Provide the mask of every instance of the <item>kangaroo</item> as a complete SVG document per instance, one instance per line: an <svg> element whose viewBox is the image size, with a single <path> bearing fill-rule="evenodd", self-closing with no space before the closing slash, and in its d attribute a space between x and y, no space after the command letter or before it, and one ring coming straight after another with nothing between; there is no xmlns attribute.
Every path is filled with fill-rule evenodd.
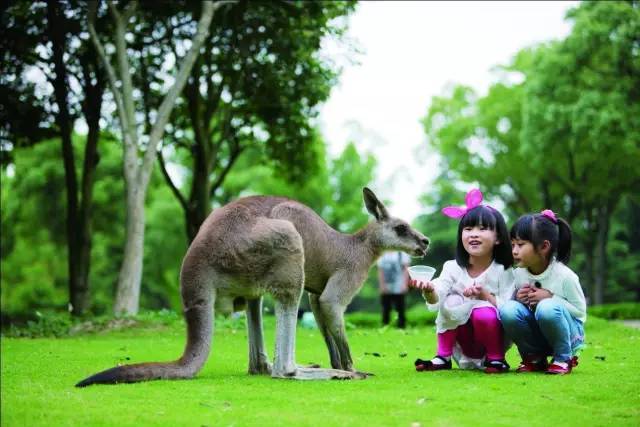
<svg viewBox="0 0 640 427"><path fill-rule="evenodd" d="M401 250L416 256L425 256L429 240L400 219L390 217L385 207L366 186L363 190L365 206L376 219L353 235L339 233L326 224L313 210L295 200L270 196L252 196L238 199L212 212L202 225L184 257L180 274L181 292L187 329L186 346L182 356L176 361L163 363L154 362L119 366L98 373L79 382L76 386L83 387L97 383L108 384L159 379L191 378L199 372L208 357L211 348L215 307L245 304L249 347L249 374L270 374L273 378L312 379L361 379L368 375L354 369L345 331L343 318L346 307L360 289L371 266L384 250ZM328 349L332 368L302 367L295 364L295 337L298 307L303 289L308 291L311 307ZM268 292L274 297L276 322L275 357L272 366L265 350L262 323L262 295Z"/></svg>

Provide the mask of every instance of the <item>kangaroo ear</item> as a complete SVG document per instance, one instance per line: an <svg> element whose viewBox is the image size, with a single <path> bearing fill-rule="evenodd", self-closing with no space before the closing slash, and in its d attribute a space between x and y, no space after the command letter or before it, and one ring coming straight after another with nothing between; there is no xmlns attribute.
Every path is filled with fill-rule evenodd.
<svg viewBox="0 0 640 427"><path fill-rule="evenodd" d="M378 199L372 191L369 188L365 187L363 189L363 194L366 207L369 213L370 213L379 221L389 218L389 215L385 207Z"/></svg>

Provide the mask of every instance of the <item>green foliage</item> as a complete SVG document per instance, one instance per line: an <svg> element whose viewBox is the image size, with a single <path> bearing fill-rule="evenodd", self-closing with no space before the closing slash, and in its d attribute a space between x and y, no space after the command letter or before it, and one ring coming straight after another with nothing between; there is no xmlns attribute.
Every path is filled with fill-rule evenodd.
<svg viewBox="0 0 640 427"><path fill-rule="evenodd" d="M149 187L146 203L146 218L143 272L141 287L141 306L149 309L168 308L178 311L182 310L179 281L179 276L182 260L186 252L188 245L185 233L185 226L184 213L177 201L171 194L170 190L164 183L159 173L156 169Z"/></svg>
<svg viewBox="0 0 640 427"><path fill-rule="evenodd" d="M314 128L319 104L327 99L340 71L334 62L320 54L321 42L325 37L340 42L346 27L346 17L354 10L354 1L300 3L240 2L224 5L214 16L209 37L197 62L181 99L177 103L169 131L173 145L186 158L187 178L192 191L188 198L194 203L207 204L197 191L217 191L230 168L236 170L240 167L235 163L239 155L255 158L259 164L269 162L276 173L290 181L301 181L318 172L323 149L317 146L322 143ZM160 7L151 4L146 21L132 37L144 37L143 33L168 32L168 47L176 48L193 34L193 25L184 25L183 21L192 22L198 17L181 7L167 8L164 4ZM152 66L147 70L155 81L148 97L160 97L163 73L160 69L169 48L163 45L155 49L145 48L142 42L141 54ZM142 84L146 84L147 76L141 75Z"/></svg>
<svg viewBox="0 0 640 427"><path fill-rule="evenodd" d="M640 65L637 52L637 35L640 31L640 12L636 2L583 2L568 14L575 24L567 39L519 51L509 66L496 68L500 78L482 98L470 88L461 85L453 86L446 95L433 99L423 123L429 142L442 156L443 173L436 182L435 193L450 193L461 183L480 186L488 199L499 198L505 205L505 218L513 220L522 214L550 208L572 224L574 237L572 268L578 271L591 299L597 303L601 295L608 301L638 298L632 283L636 283L640 252L626 230L632 230L627 221L631 216L628 206L640 183L640 171L637 167L640 151ZM436 206L445 206L444 200L432 200ZM459 204L463 197L458 197L454 203Z"/></svg>
<svg viewBox="0 0 640 427"><path fill-rule="evenodd" d="M561 182L568 193L579 193L587 204L597 200L601 205L611 199L615 200L639 183L640 173L636 166L640 153L640 65L637 52L637 35L640 31L640 9L628 2L584 2L568 15L575 22L572 32L565 40L548 46L539 51L530 77L527 82L527 103L524 111L523 138L523 151L531 156L531 162L544 173Z"/></svg>
<svg viewBox="0 0 640 427"><path fill-rule="evenodd" d="M370 154L361 156L353 144L348 144L340 155L335 159L327 159L324 144L318 144L318 157L317 173L308 175L306 179L292 182L274 173L274 164L260 162L261 155L259 147L254 147L240 158L238 165L228 176L223 186L223 191L219 197L221 205L236 197L254 194L267 194L293 198L309 206L331 226L343 232L355 232L369 221L369 216L364 207L362 188L370 184L374 177L376 161Z"/></svg>
<svg viewBox="0 0 640 427"><path fill-rule="evenodd" d="M54 309L65 312L68 300L64 214L64 177L59 158L59 141L51 140L39 144L30 149L16 150L12 177L3 169L2 184L2 313L3 319L36 319L35 310L44 311ZM99 143L100 160L96 170L94 197L90 283L92 313L99 314L110 311L122 254L125 216L120 144L106 136ZM186 249L182 211L157 172L153 177L147 197L147 214L145 257L141 299L142 307L157 309L170 307L180 311L179 282L179 268ZM77 139L75 149L80 150L82 137Z"/></svg>
<svg viewBox="0 0 640 427"><path fill-rule="evenodd" d="M588 315L598 317L604 319L608 319L633 320L640 319L640 303L630 302L626 303L606 304L588 307Z"/></svg>
<svg viewBox="0 0 640 427"><path fill-rule="evenodd" d="M355 232L369 222L370 217L364 208L362 192L363 187L369 185L374 179L376 160L371 153L361 157L354 143L349 143L338 158L334 159L329 166L329 183L331 190L330 198L325 216L326 221L337 230L344 232Z"/></svg>
<svg viewBox="0 0 640 427"><path fill-rule="evenodd" d="M457 221L448 218L436 211L421 215L414 220L413 225L416 229L429 237L430 241L429 249L426 256L419 262L416 261L415 264L424 264L433 266L437 270L436 275L440 274L443 263L455 257L457 241L457 231L458 225ZM431 189L430 193L422 196L421 199L422 204L428 206L441 206L460 205L460 200L464 200L464 194L453 187L453 181L447 179L447 172L444 172L437 180L440 184Z"/></svg>
<svg viewBox="0 0 640 427"><path fill-rule="evenodd" d="M65 337L98 333L135 328L148 328L153 329L173 327L177 328L183 326L183 318L179 313L171 310L164 309L156 311L143 311L136 315L131 315L116 317L110 314L94 316L89 319L83 319L71 316L67 313L62 313L54 311L43 312L35 311L35 320L29 320L22 324L11 323L2 332L4 337L29 338L58 337ZM220 321L222 325L229 324L229 321Z"/></svg>
<svg viewBox="0 0 640 427"><path fill-rule="evenodd" d="M384 327L381 323L381 314L378 312L375 313L363 311L358 311L345 314L345 321L348 329L353 330L357 329L378 328L395 328L397 312L392 312L393 315L390 324ZM406 312L406 321L408 327L425 327L434 325L437 313L427 310L424 303L417 304Z"/></svg>
<svg viewBox="0 0 640 427"><path fill-rule="evenodd" d="M2 268L2 312L9 314L23 313L31 309L54 308L60 309L66 306L66 250L64 250L64 205L62 197L64 193L64 177L59 161L46 159L55 159L60 147L54 139L37 145L30 149L22 149L16 154L12 177L3 172L2 183L3 198L2 221L3 247L1 262Z"/></svg>

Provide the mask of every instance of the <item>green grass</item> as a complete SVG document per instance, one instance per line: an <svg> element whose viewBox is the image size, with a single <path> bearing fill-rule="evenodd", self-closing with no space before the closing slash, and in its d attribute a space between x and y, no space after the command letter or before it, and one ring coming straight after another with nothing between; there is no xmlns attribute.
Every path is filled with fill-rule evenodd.
<svg viewBox="0 0 640 427"><path fill-rule="evenodd" d="M1 425L6 426L147 426L268 426L272 425L315 426L470 426L474 425L507 426L521 425L532 426L566 425L585 426L637 426L640 422L640 331L591 317L587 324L587 347L582 354L579 367L570 375L563 377L528 374L487 375L483 373L454 370L448 372L415 373L412 361L417 357L430 357L435 351L435 338L433 326L414 328L404 331L393 329L353 329L348 332L357 369L377 374L365 380L310 382L280 380L246 375L247 355L246 332L232 323L226 323L217 329L212 355L199 375L194 380L164 381L76 389L72 386L85 376L117 364L173 359L181 353L184 340L180 324L87 334L63 338L1 338ZM323 340L317 331L298 328L297 361L302 364L313 362L328 366L328 359ZM267 319L265 329L268 348L272 357L273 339L273 319ZM514 348L507 355L511 364L516 366L519 359Z"/></svg>

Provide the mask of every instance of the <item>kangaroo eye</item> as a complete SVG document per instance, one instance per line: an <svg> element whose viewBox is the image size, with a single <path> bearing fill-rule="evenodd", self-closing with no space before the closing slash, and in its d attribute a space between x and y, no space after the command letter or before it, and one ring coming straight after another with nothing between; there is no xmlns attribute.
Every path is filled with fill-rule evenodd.
<svg viewBox="0 0 640 427"><path fill-rule="evenodd" d="M408 231L408 227L406 225L402 224L401 224L394 227L395 232L400 236L404 236L406 235Z"/></svg>

